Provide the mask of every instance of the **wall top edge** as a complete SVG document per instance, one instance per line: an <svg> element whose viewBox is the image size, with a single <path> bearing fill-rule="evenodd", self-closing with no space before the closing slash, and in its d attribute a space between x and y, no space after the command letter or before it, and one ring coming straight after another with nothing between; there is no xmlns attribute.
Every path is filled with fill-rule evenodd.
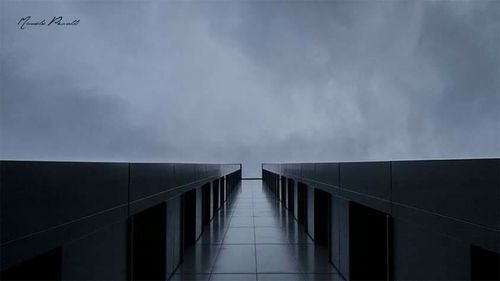
<svg viewBox="0 0 500 281"><path fill-rule="evenodd" d="M303 165L308 164L306 165L315 164L337 164L360 163L392 163L415 162L427 162L450 161L475 161L482 160L499 161L500 157L498 158L492 157L490 158L451 158L429 159L413 159L391 160L379 160L357 161L351 161L329 162L292 162L270 163L262 163L263 166L268 165Z"/></svg>
<svg viewBox="0 0 500 281"><path fill-rule="evenodd" d="M118 161L76 161L78 160L72 161L65 161L67 160L62 161L54 160L56 161L46 160L0 160L0 164L3 163L58 163L62 164L64 163L87 164L161 164L190 165L241 165L241 163L221 163L199 162L163 162L147 161L143 162L139 161L134 162Z"/></svg>

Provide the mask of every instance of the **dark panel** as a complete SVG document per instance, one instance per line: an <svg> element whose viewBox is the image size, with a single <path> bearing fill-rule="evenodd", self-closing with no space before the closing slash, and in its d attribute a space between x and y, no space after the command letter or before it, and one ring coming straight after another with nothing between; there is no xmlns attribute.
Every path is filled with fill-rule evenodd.
<svg viewBox="0 0 500 281"><path fill-rule="evenodd" d="M221 207L225 201L225 193L224 195L225 190L224 185L225 187L225 181L224 177L222 177L220 178L219 193L220 198L219 201L219 207Z"/></svg>
<svg viewBox="0 0 500 281"><path fill-rule="evenodd" d="M226 201L231 199L231 190L232 182L233 178L231 177L226 177L225 193Z"/></svg>
<svg viewBox="0 0 500 281"><path fill-rule="evenodd" d="M312 179L322 183L334 186L339 186L339 164L337 163L316 163L315 166L315 173L313 178Z"/></svg>
<svg viewBox="0 0 500 281"><path fill-rule="evenodd" d="M329 246L330 236L330 221L331 195L327 192L318 189L314 189L314 236L314 240L315 244L321 245L327 247Z"/></svg>
<svg viewBox="0 0 500 281"><path fill-rule="evenodd" d="M352 191L365 194L386 200L390 200L391 170L391 162L352 162L350 163L340 163L340 176L341 178L340 183L341 187L347 191Z"/></svg>
<svg viewBox="0 0 500 281"><path fill-rule="evenodd" d="M295 194L294 182L292 179L288 179L287 188L287 194L288 198L287 199L287 206L289 210L289 213L294 214L295 210L295 202L294 198Z"/></svg>
<svg viewBox="0 0 500 281"><path fill-rule="evenodd" d="M61 280L61 248L57 248L55 249L24 262L21 264L10 268L4 271L0 272L0 280Z"/></svg>
<svg viewBox="0 0 500 281"><path fill-rule="evenodd" d="M450 160L428 161L411 161L393 162L393 201L429 211L483 225L498 230L500 222L499 200L500 196L500 159L483 159L481 160Z"/></svg>
<svg viewBox="0 0 500 281"><path fill-rule="evenodd" d="M497 251L499 247L500 232L486 227L479 227L477 225L460 220L452 219L449 217L441 215L437 213L425 212L419 209L398 204L393 204L392 209L392 215L395 219L400 220L417 225L430 231L442 234L451 238L460 240L493 251Z"/></svg>
<svg viewBox="0 0 500 281"><path fill-rule="evenodd" d="M116 163L37 162L2 161L0 167L0 231L1 243L32 233L121 205L127 203L128 197L128 164Z"/></svg>
<svg viewBox="0 0 500 281"><path fill-rule="evenodd" d="M63 246L63 280L123 280L127 279L128 236L127 235L128 226L126 222L123 222L111 225L99 231L85 237Z"/></svg>
<svg viewBox="0 0 500 281"><path fill-rule="evenodd" d="M211 218L212 207L211 206L211 195L210 197L211 189L211 184L209 183L202 186L202 218L203 216L202 222L204 227L206 227L209 225Z"/></svg>
<svg viewBox="0 0 500 281"><path fill-rule="evenodd" d="M301 165L299 164L292 164L291 167L291 175L297 178L300 178L301 176Z"/></svg>
<svg viewBox="0 0 500 281"><path fill-rule="evenodd" d="M340 213L341 203L339 198L332 196L331 200L331 211L330 220L331 218L330 227L330 257L331 261L335 267L340 268Z"/></svg>
<svg viewBox="0 0 500 281"><path fill-rule="evenodd" d="M210 182L210 215L210 219L211 221L214 216L215 212L214 213L215 208L214 195L214 183L212 182Z"/></svg>
<svg viewBox="0 0 500 281"><path fill-rule="evenodd" d="M470 249L471 267L471 280L500 280L500 257L498 253L492 252L473 245L472 245Z"/></svg>
<svg viewBox="0 0 500 281"><path fill-rule="evenodd" d="M304 225L306 224L307 210L307 188L303 183L299 182L298 185L298 215L297 219L299 223L303 223Z"/></svg>
<svg viewBox="0 0 500 281"><path fill-rule="evenodd" d="M294 210L293 214L296 220L300 220L298 219L299 215L299 183L298 181L293 191L293 195L294 205Z"/></svg>
<svg viewBox="0 0 500 281"><path fill-rule="evenodd" d="M279 176L278 175L276 185L277 191L276 189L277 194L275 195L277 195L277 199L280 201L282 201L282 186L281 181Z"/></svg>
<svg viewBox="0 0 500 281"><path fill-rule="evenodd" d="M196 227L195 236L196 240L201 236L203 228L203 218L202 199L202 188L200 187L196 189Z"/></svg>
<svg viewBox="0 0 500 281"><path fill-rule="evenodd" d="M287 208L287 179L285 177L281 177L281 197L282 203L285 208Z"/></svg>
<svg viewBox="0 0 500 281"><path fill-rule="evenodd" d="M202 179L207 177L208 176L207 169L208 168L207 164L198 164L197 166L196 164L195 175L196 179Z"/></svg>
<svg viewBox="0 0 500 281"><path fill-rule="evenodd" d="M219 198L220 200L219 192L220 188L219 184L219 180L215 180L214 182L213 180L212 192L213 190L212 196L213 194L213 215L215 216L219 208Z"/></svg>
<svg viewBox="0 0 500 281"><path fill-rule="evenodd" d="M351 280L387 280L389 275L388 268L388 234L387 215L381 212L350 201L349 213L350 217L349 224L350 242L349 246L350 258L349 263Z"/></svg>
<svg viewBox="0 0 500 281"><path fill-rule="evenodd" d="M311 179L315 177L315 163L304 163L302 164L301 165L301 178L306 179Z"/></svg>
<svg viewBox="0 0 500 281"><path fill-rule="evenodd" d="M306 206L306 210L307 214L306 217L306 231L313 240L314 240L315 236L314 230L315 228L314 224L315 222L314 217L315 215L314 210L315 212L315 207L314 202L315 204L315 199L314 195L315 189L311 187L307 187L306 190L307 197Z"/></svg>
<svg viewBox="0 0 500 281"><path fill-rule="evenodd" d="M413 224L407 223L400 220L394 220L394 280L466 280L470 279L470 260L469 256L470 244L450 238L449 236L438 234L429 229L425 229Z"/></svg>
<svg viewBox="0 0 500 281"><path fill-rule="evenodd" d="M195 173L196 165L194 164L175 164L176 185L177 186L184 185L193 182L196 178L196 171Z"/></svg>
<svg viewBox="0 0 500 281"><path fill-rule="evenodd" d="M167 219L166 252L166 271L167 277L171 276L172 274L181 262L182 256L182 249L181 247L183 243L182 238L182 214L181 197L179 196L167 201Z"/></svg>
<svg viewBox="0 0 500 281"><path fill-rule="evenodd" d="M196 240L196 190L194 189L183 194L183 222L184 248L188 247L194 244Z"/></svg>
<svg viewBox="0 0 500 281"><path fill-rule="evenodd" d="M148 196L165 191L175 186L175 164L147 163L130 163L130 200L133 201Z"/></svg>
<svg viewBox="0 0 500 281"><path fill-rule="evenodd" d="M0 259L2 269L13 266L55 248L60 246L65 243L78 239L96 230L118 222L127 220L127 205L113 210L91 216L73 223L65 224L53 229L49 229L19 240L10 242L3 245L0 250Z"/></svg>
<svg viewBox="0 0 500 281"><path fill-rule="evenodd" d="M132 237L132 267L131 274L132 280L165 280L166 276L166 203L163 203L134 215L131 219L132 221L131 233Z"/></svg>
<svg viewBox="0 0 500 281"><path fill-rule="evenodd" d="M349 280L350 272L349 265L350 253L349 246L350 242L349 225L349 201L341 199L336 202L341 206L337 210L339 213L339 223L340 227L339 236L340 250L339 248L340 256L340 265L339 269L341 273L345 278L347 280Z"/></svg>

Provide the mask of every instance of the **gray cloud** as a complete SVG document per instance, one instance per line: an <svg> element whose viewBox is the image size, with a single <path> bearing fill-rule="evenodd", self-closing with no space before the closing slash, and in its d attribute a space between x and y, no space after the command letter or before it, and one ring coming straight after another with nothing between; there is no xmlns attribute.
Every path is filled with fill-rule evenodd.
<svg viewBox="0 0 500 281"><path fill-rule="evenodd" d="M178 1L90 1L3 1L1 23L0 157L6 159L128 161L244 162L246 175L257 175L261 162L294 161L330 161L484 157L500 157L500 4L496 1L394 1L291 1L182 2ZM80 25L70 28L31 28L21 31L16 24L19 18L28 15L39 18L61 15L68 18L81 18Z"/></svg>

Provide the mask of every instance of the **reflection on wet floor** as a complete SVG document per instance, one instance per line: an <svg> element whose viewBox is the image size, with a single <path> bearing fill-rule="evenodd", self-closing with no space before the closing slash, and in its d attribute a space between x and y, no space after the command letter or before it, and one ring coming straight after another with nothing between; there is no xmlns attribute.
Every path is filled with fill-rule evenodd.
<svg viewBox="0 0 500 281"><path fill-rule="evenodd" d="M223 280L281 280L285 281L302 280L341 280L333 266L329 263L328 250L319 246L315 246L303 229L268 189L263 186L263 182L259 180L242 180L240 189L236 189L232 199L221 209L198 241L196 245L186 250L183 263L170 280L210 280L214 281Z"/></svg>

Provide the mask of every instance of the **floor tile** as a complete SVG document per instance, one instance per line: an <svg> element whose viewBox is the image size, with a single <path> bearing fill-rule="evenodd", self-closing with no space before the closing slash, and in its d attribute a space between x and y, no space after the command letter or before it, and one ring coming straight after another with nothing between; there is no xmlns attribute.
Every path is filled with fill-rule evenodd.
<svg viewBox="0 0 500 281"><path fill-rule="evenodd" d="M254 216L252 212L236 212L233 214L233 218L236 217L252 217Z"/></svg>
<svg viewBox="0 0 500 281"><path fill-rule="evenodd" d="M273 227L280 226L280 224L279 220L275 217L255 217L254 219L255 227Z"/></svg>
<svg viewBox="0 0 500 281"><path fill-rule="evenodd" d="M288 245L256 245L257 257L257 273L301 273L300 267L297 261L294 257L294 253L292 248Z"/></svg>
<svg viewBox="0 0 500 281"><path fill-rule="evenodd" d="M247 216L249 217L240 217L231 219L231 222L229 223L229 227L253 227L254 225L254 221L253 217L251 217Z"/></svg>
<svg viewBox="0 0 500 281"><path fill-rule="evenodd" d="M262 227L258 228L255 228L255 240L257 244L268 243L288 244L289 242L287 236L286 229L277 227Z"/></svg>
<svg viewBox="0 0 500 281"><path fill-rule="evenodd" d="M239 209L234 211L232 216L235 217L253 217L253 210L251 209Z"/></svg>
<svg viewBox="0 0 500 281"><path fill-rule="evenodd" d="M229 228L226 233L225 237L223 241L223 244L255 244L254 228L244 228L240 227L238 228Z"/></svg>
<svg viewBox="0 0 500 281"><path fill-rule="evenodd" d="M265 210L254 210L253 215L253 216L258 217L272 217L277 215L277 212L273 210L263 209Z"/></svg>
<svg viewBox="0 0 500 281"><path fill-rule="evenodd" d="M255 245L223 245L216 260L213 268L212 273L256 273L255 254Z"/></svg>

